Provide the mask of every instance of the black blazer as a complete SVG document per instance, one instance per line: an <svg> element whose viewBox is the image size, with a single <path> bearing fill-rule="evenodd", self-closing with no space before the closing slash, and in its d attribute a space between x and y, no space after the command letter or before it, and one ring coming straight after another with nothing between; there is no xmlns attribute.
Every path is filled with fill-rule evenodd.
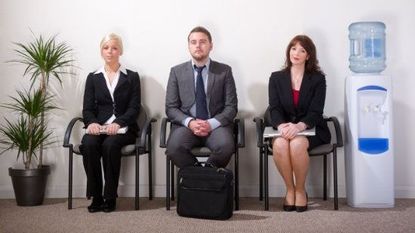
<svg viewBox="0 0 415 233"><path fill-rule="evenodd" d="M114 92L114 103L106 85L105 76L101 73L90 73L87 78L85 87L83 107L83 115L85 127L92 123L104 124L111 116L114 112L116 118L113 122L118 124L122 127L128 126L130 132L136 134L139 129L136 121L140 110L141 102L140 82L138 73L133 71L127 70L127 75L120 71L120 77Z"/></svg>
<svg viewBox="0 0 415 233"><path fill-rule="evenodd" d="M326 94L326 82L325 77L322 73L310 74L304 74L304 75L300 89L298 107L294 107L290 72L284 71L279 71L271 74L269 82L269 107L271 119L270 123L275 129L282 123L290 122L297 123L301 121L306 124L308 128L316 127L316 136L320 138L324 143L329 143L331 136L327 124L323 118L323 112Z"/></svg>

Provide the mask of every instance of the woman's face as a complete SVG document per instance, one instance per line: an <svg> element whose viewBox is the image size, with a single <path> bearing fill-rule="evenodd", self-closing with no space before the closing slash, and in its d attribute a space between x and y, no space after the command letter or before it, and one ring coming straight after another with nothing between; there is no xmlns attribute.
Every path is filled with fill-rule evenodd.
<svg viewBox="0 0 415 233"><path fill-rule="evenodd" d="M121 50L116 40L108 40L103 46L101 50L101 55L105 62L105 63L110 64L114 64L119 63L119 58L121 55Z"/></svg>
<svg viewBox="0 0 415 233"><path fill-rule="evenodd" d="M299 42L298 42L293 46L291 47L290 52L290 60L293 66L300 65L305 65L305 63L309 56L308 55L307 51L301 46Z"/></svg>

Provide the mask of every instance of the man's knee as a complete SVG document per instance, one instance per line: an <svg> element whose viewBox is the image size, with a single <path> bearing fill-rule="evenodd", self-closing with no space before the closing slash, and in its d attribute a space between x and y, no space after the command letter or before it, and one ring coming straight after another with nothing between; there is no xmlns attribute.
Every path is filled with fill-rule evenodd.
<svg viewBox="0 0 415 233"><path fill-rule="evenodd" d="M192 136L193 135L188 133L189 129L185 127L180 127L175 129L170 133L169 138L167 142L166 154L168 155L171 154L182 153L185 151L190 151L190 143L186 143L185 139L186 139Z"/></svg>

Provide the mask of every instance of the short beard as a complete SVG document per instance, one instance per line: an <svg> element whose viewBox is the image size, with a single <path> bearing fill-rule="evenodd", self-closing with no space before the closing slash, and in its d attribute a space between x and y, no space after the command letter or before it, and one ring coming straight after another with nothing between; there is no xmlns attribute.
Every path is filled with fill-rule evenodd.
<svg viewBox="0 0 415 233"><path fill-rule="evenodd" d="M209 57L210 56L196 57L192 55L193 60L197 62L202 62L206 61Z"/></svg>

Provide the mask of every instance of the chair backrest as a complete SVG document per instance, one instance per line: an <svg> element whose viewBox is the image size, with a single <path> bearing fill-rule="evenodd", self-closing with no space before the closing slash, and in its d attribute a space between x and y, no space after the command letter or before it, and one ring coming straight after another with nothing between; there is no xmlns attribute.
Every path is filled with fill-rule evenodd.
<svg viewBox="0 0 415 233"><path fill-rule="evenodd" d="M324 116L324 118L328 124L330 131L332 139L332 143L336 144L336 147L342 147L343 145L343 139L340 124L337 118L333 116L329 117Z"/></svg>
<svg viewBox="0 0 415 233"><path fill-rule="evenodd" d="M137 133L141 133L141 131L145 126L146 122L148 118L147 112L146 108L142 105L140 107L140 111L138 116L137 121L136 121L139 128L139 132Z"/></svg>
<svg viewBox="0 0 415 233"><path fill-rule="evenodd" d="M264 126L271 126L271 117L269 108L268 106L264 114Z"/></svg>

